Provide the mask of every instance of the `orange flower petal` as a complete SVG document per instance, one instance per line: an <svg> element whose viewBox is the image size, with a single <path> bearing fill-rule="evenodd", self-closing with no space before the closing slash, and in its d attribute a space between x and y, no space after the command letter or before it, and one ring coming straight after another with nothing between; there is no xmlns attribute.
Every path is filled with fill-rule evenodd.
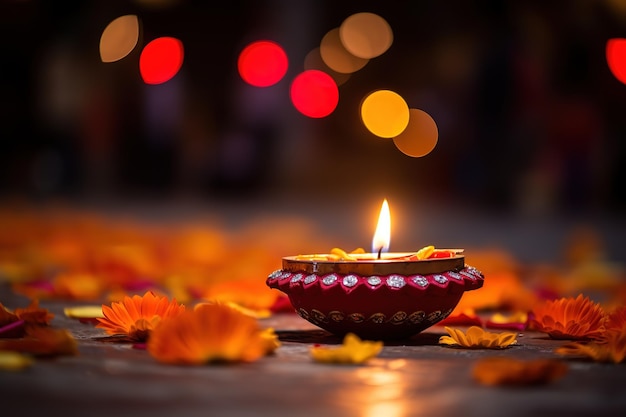
<svg viewBox="0 0 626 417"><path fill-rule="evenodd" d="M620 332L626 330L626 306L621 306L607 315L605 323L605 327L606 331L616 331Z"/></svg>
<svg viewBox="0 0 626 417"><path fill-rule="evenodd" d="M17 308L14 312L16 316L20 319L24 320L26 323L48 325L53 318L54 318L54 314L50 313L47 309L39 307L39 301L36 299L31 302L31 304L25 308Z"/></svg>
<svg viewBox="0 0 626 417"><path fill-rule="evenodd" d="M78 353L77 344L75 340L67 330L63 329L53 329L48 327L36 326L30 326L26 328L26 333L25 337L17 339L0 339L0 350L14 351L32 354L38 356L47 356L74 355Z"/></svg>
<svg viewBox="0 0 626 417"><path fill-rule="evenodd" d="M567 365L560 361L545 359L531 360L525 361L511 358L501 357L491 357L478 360L473 367L472 374L475 380L485 385L511 385L520 386L545 384L553 381L563 376L567 371Z"/></svg>
<svg viewBox="0 0 626 417"><path fill-rule="evenodd" d="M577 356L587 358L597 362L620 363L626 361L626 331L608 331L601 342L593 342L587 343L579 342L575 342L564 345L556 349L557 354L569 356Z"/></svg>
<svg viewBox="0 0 626 417"><path fill-rule="evenodd" d="M552 338L559 339L574 339L582 340L597 339L601 337L604 330L603 324L605 319L605 314L600 305L591 301L589 298L579 294L577 298L563 298L552 301L545 301L538 305L533 310L534 317L531 322L531 327L541 332L549 334Z"/></svg>
<svg viewBox="0 0 626 417"><path fill-rule="evenodd" d="M143 296L135 295L131 297L126 296L121 302L113 302L110 307L102 304L102 312L105 317L97 318L98 322L96 327L104 329L107 334L114 335L125 335L134 341L145 341L148 337L150 333L163 318L173 317L178 315L185 310L184 305L177 303L174 298L171 302L165 297L157 296L148 290Z"/></svg>
<svg viewBox="0 0 626 417"><path fill-rule="evenodd" d="M485 331L481 328L476 326L472 326L464 333L458 329L447 327L444 328L449 334L449 336L441 336L439 340L439 344L456 345L467 348L483 348L494 349L505 348L516 343L517 334L508 332L498 333L490 333Z"/></svg>
<svg viewBox="0 0 626 417"><path fill-rule="evenodd" d="M147 343L147 350L160 363L197 365L215 362L250 362L270 353L278 346L278 341L271 329L260 330L257 320L225 304L216 303L198 305L194 309L164 320L153 330Z"/></svg>
<svg viewBox="0 0 626 417"><path fill-rule="evenodd" d="M476 315L474 309L468 309L464 311L457 314L453 314L447 317L443 320L438 323L438 325L443 326L450 326L454 325L459 326L472 326L470 325L482 326L482 321L480 317Z"/></svg>

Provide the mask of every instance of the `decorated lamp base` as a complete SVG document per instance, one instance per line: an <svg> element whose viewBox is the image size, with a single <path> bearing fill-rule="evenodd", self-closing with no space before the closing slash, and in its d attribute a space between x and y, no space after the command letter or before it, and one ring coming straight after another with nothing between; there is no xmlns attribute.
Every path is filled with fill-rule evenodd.
<svg viewBox="0 0 626 417"><path fill-rule="evenodd" d="M463 255L450 258L406 262L382 261L304 261L295 257L283 258L283 268L270 274L266 282L269 287L278 289L288 296L297 313L306 320L336 335L344 335L351 332L364 339L381 340L404 339L423 331L448 316L457 305L464 292L482 287L484 278L483 274L475 268L464 264Z"/></svg>

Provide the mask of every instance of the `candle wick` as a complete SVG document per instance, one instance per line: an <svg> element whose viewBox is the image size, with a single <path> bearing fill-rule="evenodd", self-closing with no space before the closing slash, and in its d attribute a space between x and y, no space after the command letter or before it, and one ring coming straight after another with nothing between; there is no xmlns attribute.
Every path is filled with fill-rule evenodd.
<svg viewBox="0 0 626 417"><path fill-rule="evenodd" d="M379 259L380 261L381 257L381 251L382 253L383 246L381 246L378 251L377 259Z"/></svg>

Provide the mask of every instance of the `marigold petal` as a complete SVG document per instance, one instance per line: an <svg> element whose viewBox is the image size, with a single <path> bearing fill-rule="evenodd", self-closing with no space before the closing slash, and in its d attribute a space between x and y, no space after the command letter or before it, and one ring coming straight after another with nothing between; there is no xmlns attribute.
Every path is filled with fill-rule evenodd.
<svg viewBox="0 0 626 417"><path fill-rule="evenodd" d="M256 319L252 318L225 304L218 303L214 304L204 304L193 309L163 320L153 331L148 340L147 349L156 360L163 363L197 365L214 362L251 362L273 351L277 346L277 340L271 329L260 330Z"/></svg>
<svg viewBox="0 0 626 417"><path fill-rule="evenodd" d="M453 345L459 345L459 342L453 338L445 335L440 337L439 342L440 344Z"/></svg>
<svg viewBox="0 0 626 417"><path fill-rule="evenodd" d="M337 347L317 346L310 347L310 353L314 361L323 363L346 364L361 364L376 356L383 348L383 341L367 341L361 340L356 334L349 333L345 335L342 345Z"/></svg>
<svg viewBox="0 0 626 417"><path fill-rule="evenodd" d="M449 327L445 327L446 331L449 333L450 337L445 336L441 336L439 340L439 344L445 344L450 345L455 344L467 348L491 348L489 349L504 348L516 342L517 334L508 332L500 333L501 334L487 332L476 326L472 326L466 331L468 332L464 334L461 330Z"/></svg>
<svg viewBox="0 0 626 417"><path fill-rule="evenodd" d="M512 358L500 357L490 357L478 360L473 367L472 374L475 380L484 385L514 385L518 386L529 385L537 385L551 382L563 376L567 371L567 365L559 361L547 359L543 359L524 361Z"/></svg>
<svg viewBox="0 0 626 417"><path fill-rule="evenodd" d="M571 356L576 356L590 359L597 362L620 363L626 361L626 331L624 332L608 332L605 339L601 342L574 342L561 346L555 350L556 354Z"/></svg>
<svg viewBox="0 0 626 417"><path fill-rule="evenodd" d="M22 370L31 366L34 362L32 357L28 355L22 354L17 352L7 351L0 351L0 370L11 371L17 371Z"/></svg>
<svg viewBox="0 0 626 417"><path fill-rule="evenodd" d="M467 344L471 346L476 345L480 345L482 341L489 338L491 334L484 332L482 328L475 326L471 326L466 332L465 334L467 338Z"/></svg>
<svg viewBox="0 0 626 417"><path fill-rule="evenodd" d="M107 333L112 335L119 334L128 336L131 340L138 341L145 341L150 333L162 318L175 316L184 311L184 305L177 303L175 299L168 301L167 297L159 296L154 295L151 291L147 291L143 296L135 295L132 297L125 296L122 301L112 302L110 306L102 305L103 318L98 318L98 323L96 327L104 329Z"/></svg>
<svg viewBox="0 0 626 417"><path fill-rule="evenodd" d="M31 301L30 305L25 308L16 308L14 312L17 317L23 320L27 323L37 324L48 325L54 317L54 314L50 313L47 309L39 307L39 301L35 299Z"/></svg>
<svg viewBox="0 0 626 417"><path fill-rule="evenodd" d="M456 344L458 344L466 347L471 345L471 344L464 333L460 330L452 327L447 327L447 326L443 328L449 333L449 334L452 339L455 340Z"/></svg>
<svg viewBox="0 0 626 417"><path fill-rule="evenodd" d="M533 311L534 318L531 322L531 326L537 330L549 334L552 338L565 339L577 339L582 340L597 339L602 336L604 329L605 314L601 306L580 294L576 298L566 297L556 300L548 300L536 305Z"/></svg>
<svg viewBox="0 0 626 417"><path fill-rule="evenodd" d="M605 327L606 331L626 331L626 304L609 313L606 317L605 323Z"/></svg>
<svg viewBox="0 0 626 417"><path fill-rule="evenodd" d="M505 332L500 334L497 339L497 343L498 347L505 347L516 343L517 341L517 334L515 333L509 333Z"/></svg>
<svg viewBox="0 0 626 417"><path fill-rule="evenodd" d="M68 318L87 319L104 318L103 309L101 305L87 305L83 306L65 307L64 309L64 313Z"/></svg>
<svg viewBox="0 0 626 417"><path fill-rule="evenodd" d="M40 326L27 326L25 337L17 339L4 339L0 340L0 350L8 350L42 356L74 355L78 353L77 345L76 341L68 331L64 329L56 329Z"/></svg>

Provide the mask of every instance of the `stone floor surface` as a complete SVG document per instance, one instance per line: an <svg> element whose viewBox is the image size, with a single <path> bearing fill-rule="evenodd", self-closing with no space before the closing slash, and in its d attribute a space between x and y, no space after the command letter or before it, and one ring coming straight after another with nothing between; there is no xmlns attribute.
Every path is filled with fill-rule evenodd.
<svg viewBox="0 0 626 417"><path fill-rule="evenodd" d="M340 339L314 326L294 314L279 314L261 321L262 325L275 328L282 344L275 354L249 364L190 367L158 364L145 350L134 349L131 345L107 341L102 330L67 317L62 313L68 302L42 302L55 316L52 325L69 329L79 343L79 356L37 360L31 368L20 372L0 371L0 407L2 416L144 416L148 417L195 416L279 416L370 417L433 416L476 417L501 416L513 417L530 416L626 416L626 366L567 359L568 371L564 377L547 385L518 388L490 387L479 385L471 376L472 366L478 358L497 355L526 359L543 358L558 358L553 351L562 341L551 340L541 333L526 332L519 335L517 345L505 350L465 350L438 345L438 338L446 332L441 326L435 326L405 341L387 343L378 357L361 366L319 364L312 361L308 350L314 344L338 344ZM26 306L26 301L13 295L5 288L0 291L0 301L10 308Z"/></svg>

